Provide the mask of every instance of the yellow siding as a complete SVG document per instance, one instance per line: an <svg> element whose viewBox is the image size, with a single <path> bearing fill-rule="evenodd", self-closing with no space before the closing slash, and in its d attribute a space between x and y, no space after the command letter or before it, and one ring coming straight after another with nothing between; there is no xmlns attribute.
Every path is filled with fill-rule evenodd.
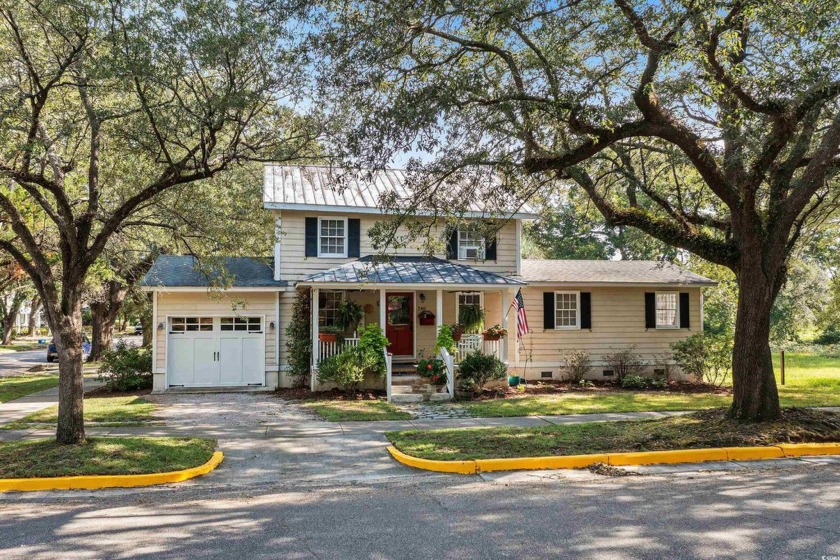
<svg viewBox="0 0 840 560"><path fill-rule="evenodd" d="M269 323L276 320L276 292L230 292L209 294L205 292L169 292L163 291L157 293L157 316L154 321L155 326L159 323L166 325L167 317L178 316L224 315L228 314L259 315L264 316L265 340L265 364L267 370L276 370L277 365L275 351L277 331L269 329ZM164 329L155 329L156 345L155 372L164 372L166 368L166 348L167 330L164 325ZM281 317L289 315L281 313Z"/></svg>
<svg viewBox="0 0 840 560"><path fill-rule="evenodd" d="M590 287L568 288L555 288L544 286L530 286L522 290L531 331L520 344L518 370L529 378L539 378L542 371L551 371L556 379L560 377L559 371L561 351L584 350L590 353L594 367L590 378L603 378L603 355L632 344L636 346L635 352L644 360L650 362L656 354L671 354L670 344L701 331L701 289L695 288L669 291L690 292L690 329L646 329L644 293L657 290L649 288L622 287L596 288ZM557 289L591 292L592 330L547 330L543 328L543 292ZM515 318L511 316L510 332L515 334ZM511 347L511 365L515 366L515 353Z"/></svg>
<svg viewBox="0 0 840 560"><path fill-rule="evenodd" d="M282 219L280 241L281 280L298 281L310 274L326 270L357 259L351 258L333 258L305 257L305 218L328 215L321 213L283 210L275 212L275 217ZM505 223L497 234L497 261L461 261L476 268L506 274L515 274L517 269L517 256L516 221L512 220ZM368 235L368 231L377 222L387 218L382 216L367 214L331 214L335 216L361 219L361 241L360 250L361 256L377 254ZM420 239L413 244L396 250L396 255L423 255ZM431 235L439 235L440 231L439 226L433 226ZM442 253L438 257L445 258Z"/></svg>

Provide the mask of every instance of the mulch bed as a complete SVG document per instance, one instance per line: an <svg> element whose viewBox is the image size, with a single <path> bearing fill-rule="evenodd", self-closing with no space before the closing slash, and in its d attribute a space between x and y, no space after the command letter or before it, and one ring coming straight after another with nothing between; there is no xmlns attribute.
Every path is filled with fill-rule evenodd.
<svg viewBox="0 0 840 560"><path fill-rule="evenodd" d="M282 399L296 401L300 400L311 401L315 400L342 401L371 401L380 400L386 397L386 392L379 390L360 390L354 395L349 395L336 388L329 391L323 391L313 392L308 388L278 388L275 392L275 396Z"/></svg>
<svg viewBox="0 0 840 560"><path fill-rule="evenodd" d="M623 389L615 382L593 381L591 386L582 386L561 381L553 381L529 381L524 386L524 391L518 387L496 387L484 390L478 398L481 400L494 399L515 398L530 395L552 395L568 393L586 393L590 394L609 393L622 393L655 392L681 394L703 394L732 395L732 387L718 387L714 385L703 383L679 382L670 382L663 388L631 389Z"/></svg>
<svg viewBox="0 0 840 560"><path fill-rule="evenodd" d="M152 389L145 389L141 390L120 392L116 391L109 391L106 387L102 386L85 393L85 399L98 398L127 397L128 396L146 396L152 393Z"/></svg>

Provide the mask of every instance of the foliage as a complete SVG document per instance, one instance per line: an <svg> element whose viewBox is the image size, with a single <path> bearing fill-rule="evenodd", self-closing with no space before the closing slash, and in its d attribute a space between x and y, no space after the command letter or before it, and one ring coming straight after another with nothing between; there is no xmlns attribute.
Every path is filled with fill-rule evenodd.
<svg viewBox="0 0 840 560"><path fill-rule="evenodd" d="M373 364L366 374L376 377L384 376L386 372L385 356L384 355L385 350L390 343L380 327L376 323L371 323L365 327L358 344L357 349L366 356L366 361Z"/></svg>
<svg viewBox="0 0 840 560"><path fill-rule="evenodd" d="M624 377L632 375L639 375L643 370L646 364L635 351L636 345L629 345L617 349L611 348L609 353L604 354L603 361L608 368L613 370L619 383L623 381Z"/></svg>
<svg viewBox="0 0 840 560"><path fill-rule="evenodd" d="M459 379L469 379L473 381L479 390L490 380L501 379L505 377L507 373L507 367L495 355L485 354L479 351L468 354L460 363L458 375Z"/></svg>
<svg viewBox="0 0 840 560"><path fill-rule="evenodd" d="M815 339L814 343L821 345L831 345L840 344L840 326L834 323L827 326Z"/></svg>
<svg viewBox="0 0 840 560"><path fill-rule="evenodd" d="M674 361L674 357L672 353L656 353L658 354L653 354L651 362L656 374L657 369L661 374L665 381L671 381L676 372L676 365Z"/></svg>
<svg viewBox="0 0 840 560"><path fill-rule="evenodd" d="M637 375L629 375L621 379L621 387L625 389L658 389L666 387L668 383L663 379L659 379Z"/></svg>
<svg viewBox="0 0 840 560"><path fill-rule="evenodd" d="M363 311L362 306L358 303L349 299L345 299L339 306L336 312L336 323L339 328L346 332L352 332L363 318Z"/></svg>
<svg viewBox="0 0 840 560"><path fill-rule="evenodd" d="M291 319L286 329L286 354L289 367L289 375L293 378L296 386L305 385L307 378L310 374L312 345L311 334L311 297L310 292L300 292L296 294L292 309Z"/></svg>
<svg viewBox="0 0 840 560"><path fill-rule="evenodd" d="M484 310L478 305L463 305L459 307L459 312L458 323L463 326L465 332L476 332L480 331L483 325L485 317Z"/></svg>
<svg viewBox="0 0 840 560"><path fill-rule="evenodd" d="M440 348L445 348L451 355L455 353L456 349L456 343L453 336L453 327L449 325L441 325L436 338L435 353L439 352Z"/></svg>
<svg viewBox="0 0 840 560"><path fill-rule="evenodd" d="M508 336L508 330L497 324L487 329L482 333L485 337L494 338L502 338Z"/></svg>
<svg viewBox="0 0 840 560"><path fill-rule="evenodd" d="M362 354L353 347L323 360L318 363L318 369L317 378L320 383L334 383L343 391L348 394L352 394L356 392L359 386L364 380L364 367L366 364L362 363Z"/></svg>
<svg viewBox="0 0 840 560"><path fill-rule="evenodd" d="M419 376L425 379L431 384L441 386L447 384L447 378L446 367L443 361L435 356L431 358L422 358L418 360L416 371Z"/></svg>
<svg viewBox="0 0 840 560"><path fill-rule="evenodd" d="M670 344L674 354L674 360L683 372L697 379L716 386L720 386L727 381L731 372L731 364L732 342L730 337L724 334L707 334L699 333Z"/></svg>
<svg viewBox="0 0 840 560"><path fill-rule="evenodd" d="M570 350L561 352L560 364L560 370L566 380L575 383L580 383L591 370L592 366L590 355L586 350Z"/></svg>
<svg viewBox="0 0 840 560"><path fill-rule="evenodd" d="M117 342L114 350L107 350L103 352L98 377L100 381L104 381L107 390L120 392L147 389L152 388L152 355L150 349L128 344L123 338Z"/></svg>
<svg viewBox="0 0 840 560"><path fill-rule="evenodd" d="M479 387L475 379L470 378L466 378L459 375L456 387L457 390L462 392L469 393L474 393L478 391Z"/></svg>

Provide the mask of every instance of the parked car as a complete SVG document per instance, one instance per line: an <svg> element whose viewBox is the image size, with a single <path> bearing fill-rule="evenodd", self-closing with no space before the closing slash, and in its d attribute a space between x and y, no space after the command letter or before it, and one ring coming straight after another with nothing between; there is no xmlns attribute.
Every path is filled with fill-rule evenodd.
<svg viewBox="0 0 840 560"><path fill-rule="evenodd" d="M143 328L142 324L137 323L133 328L133 334L136 335L142 335L143 333Z"/></svg>
<svg viewBox="0 0 840 560"><path fill-rule="evenodd" d="M49 344L47 351L47 362L52 363L58 359L58 355L54 339L52 339ZM83 336L83 356L85 357L89 355L91 351L91 343L87 336Z"/></svg>

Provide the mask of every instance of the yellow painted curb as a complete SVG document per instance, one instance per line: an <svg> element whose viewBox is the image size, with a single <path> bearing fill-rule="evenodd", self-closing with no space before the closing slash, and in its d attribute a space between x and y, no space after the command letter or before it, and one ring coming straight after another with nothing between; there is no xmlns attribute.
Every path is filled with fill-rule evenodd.
<svg viewBox="0 0 840 560"><path fill-rule="evenodd" d="M640 452L538 457L532 457L454 461L445 461L422 459L405 454L392 446L387 447L389 452L395 460L405 465L428 471L463 474L498 471L584 468L597 463L603 463L615 466L628 466L662 464L694 463L714 461L744 461L815 455L840 455L840 443L810 443L806 444L780 444L775 446L757 447L736 447Z"/></svg>
<svg viewBox="0 0 840 560"><path fill-rule="evenodd" d="M157 473L133 475L103 475L39 478L0 479L0 492L13 491L35 491L52 490L117 488L138 487L181 482L209 473L221 463L224 457L222 452L216 451L207 462L201 465L184 470L161 473Z"/></svg>

